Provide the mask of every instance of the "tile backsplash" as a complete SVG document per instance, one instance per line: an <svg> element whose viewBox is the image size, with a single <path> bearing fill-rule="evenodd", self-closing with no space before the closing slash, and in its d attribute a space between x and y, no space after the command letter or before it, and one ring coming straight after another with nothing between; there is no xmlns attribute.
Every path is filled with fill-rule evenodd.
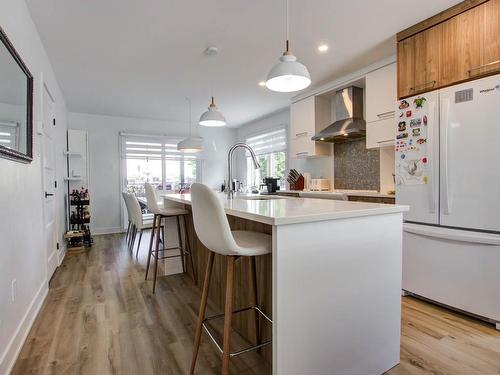
<svg viewBox="0 0 500 375"><path fill-rule="evenodd" d="M334 144L334 189L380 190L380 157L378 149L370 150L366 149L366 143L364 139L343 143Z"/></svg>

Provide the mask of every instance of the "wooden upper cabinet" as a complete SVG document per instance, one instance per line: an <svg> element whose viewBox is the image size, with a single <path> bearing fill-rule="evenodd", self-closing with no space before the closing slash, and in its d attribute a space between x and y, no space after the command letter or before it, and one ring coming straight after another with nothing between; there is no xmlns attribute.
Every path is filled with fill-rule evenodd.
<svg viewBox="0 0 500 375"><path fill-rule="evenodd" d="M441 46L439 53L441 61L441 69L439 79L439 86L444 86L463 81L468 79L472 68L480 66L481 24L481 10L482 6L477 6L442 23Z"/></svg>
<svg viewBox="0 0 500 375"><path fill-rule="evenodd" d="M419 92L428 91L438 86L440 67L440 58L439 53L435 53L440 50L440 46L441 42L440 38L441 32L441 24L413 36L415 39L415 74L414 85L412 90L412 94L418 94Z"/></svg>
<svg viewBox="0 0 500 375"><path fill-rule="evenodd" d="M473 76L500 72L500 0L491 0L481 6L483 12L482 29L481 58L481 66L474 69L469 73Z"/></svg>
<svg viewBox="0 0 500 375"><path fill-rule="evenodd" d="M398 98L410 96L465 81L500 72L500 0L467 0L398 34Z"/></svg>
<svg viewBox="0 0 500 375"><path fill-rule="evenodd" d="M398 96L399 98L412 95L412 88L414 87L415 77L415 37L410 37L397 44L397 78Z"/></svg>
<svg viewBox="0 0 500 375"><path fill-rule="evenodd" d="M439 52L441 41L441 24L407 38L398 43L398 98L415 95L421 92L428 91L438 86L440 66L440 57Z"/></svg>

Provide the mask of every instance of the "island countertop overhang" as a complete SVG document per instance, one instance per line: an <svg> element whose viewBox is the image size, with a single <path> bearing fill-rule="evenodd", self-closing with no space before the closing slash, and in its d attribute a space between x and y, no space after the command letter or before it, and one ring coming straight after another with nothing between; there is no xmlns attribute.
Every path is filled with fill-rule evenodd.
<svg viewBox="0 0 500 375"><path fill-rule="evenodd" d="M293 198L281 197L274 199L252 199L260 196L250 195L238 195L229 200L224 193L217 194L224 207L226 214L275 226L352 218L359 217L399 213L410 210L408 206L331 200L326 200L311 198ZM163 198L174 202L191 205L191 194L165 194Z"/></svg>

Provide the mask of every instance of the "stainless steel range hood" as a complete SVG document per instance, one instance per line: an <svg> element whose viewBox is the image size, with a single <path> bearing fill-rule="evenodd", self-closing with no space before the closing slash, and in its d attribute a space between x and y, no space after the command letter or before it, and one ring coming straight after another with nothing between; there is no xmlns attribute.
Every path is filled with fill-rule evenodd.
<svg viewBox="0 0 500 375"><path fill-rule="evenodd" d="M355 140L365 138L366 134L366 123L363 117L363 89L353 86L351 86L336 92L335 97L335 105L336 121L327 127L319 133L312 137L312 140L337 143Z"/></svg>

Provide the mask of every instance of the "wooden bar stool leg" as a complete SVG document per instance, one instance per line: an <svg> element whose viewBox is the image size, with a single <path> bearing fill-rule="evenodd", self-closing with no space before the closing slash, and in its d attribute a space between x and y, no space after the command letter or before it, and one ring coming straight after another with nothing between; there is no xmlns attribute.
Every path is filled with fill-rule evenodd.
<svg viewBox="0 0 500 375"><path fill-rule="evenodd" d="M202 328L202 324L205 317L206 308L208 297L209 288L214 259L215 253L209 250L209 255L207 263L205 276L199 311L197 324L196 328L195 335L190 373L192 375L194 374L195 366L201 340Z"/></svg>
<svg viewBox="0 0 500 375"><path fill-rule="evenodd" d="M143 229L141 229L136 250L136 258L138 257L139 247L140 249L140 244L142 239Z"/></svg>
<svg viewBox="0 0 500 375"><path fill-rule="evenodd" d="M181 235L181 231L180 222L179 216L176 216L176 220L178 236L179 246L180 256L182 265L183 273L186 273L185 257L183 240Z"/></svg>
<svg viewBox="0 0 500 375"><path fill-rule="evenodd" d="M129 250L132 251L133 249L133 248L135 241L137 233L137 227L134 225L133 233L132 234L131 241L129 246Z"/></svg>
<svg viewBox="0 0 500 375"><path fill-rule="evenodd" d="M253 299L252 303L254 307L259 305L258 294L257 276L256 267L256 258L254 255L250 260L251 266L251 271L252 285L253 293L252 292ZM255 345L260 345L260 331L259 312L254 308L255 335L256 341Z"/></svg>
<svg viewBox="0 0 500 375"><path fill-rule="evenodd" d="M234 264L235 256L227 256L227 267L226 286L225 307L224 324L223 343L222 366L222 375L229 375L230 349L232 318L233 287Z"/></svg>
<svg viewBox="0 0 500 375"><path fill-rule="evenodd" d="M129 236L130 231L131 223L129 220L128 224L126 236L127 241Z"/></svg>
<svg viewBox="0 0 500 375"><path fill-rule="evenodd" d="M154 256L155 257L154 264L153 286L153 294L155 293L156 281L157 277L158 263L159 253L160 233L162 228L161 223L162 216L159 216L159 221L157 227L156 241L156 245L155 248L156 248Z"/></svg>
<svg viewBox="0 0 500 375"><path fill-rule="evenodd" d="M150 239L148 255L146 270L145 276L145 280L147 280L150 263L152 252L153 241L155 230L155 226L157 218L157 215L154 215L152 225Z"/></svg>
<svg viewBox="0 0 500 375"><path fill-rule="evenodd" d="M189 256L190 265L192 270L194 283L197 284L197 274L194 265L192 249L190 245L190 241L188 233L187 221L185 216L183 214L182 219L183 217L183 221L185 240L186 246Z"/></svg>
<svg viewBox="0 0 500 375"><path fill-rule="evenodd" d="M127 242L127 246L129 249L131 241L134 229L134 224L131 224L130 232L129 237Z"/></svg>

